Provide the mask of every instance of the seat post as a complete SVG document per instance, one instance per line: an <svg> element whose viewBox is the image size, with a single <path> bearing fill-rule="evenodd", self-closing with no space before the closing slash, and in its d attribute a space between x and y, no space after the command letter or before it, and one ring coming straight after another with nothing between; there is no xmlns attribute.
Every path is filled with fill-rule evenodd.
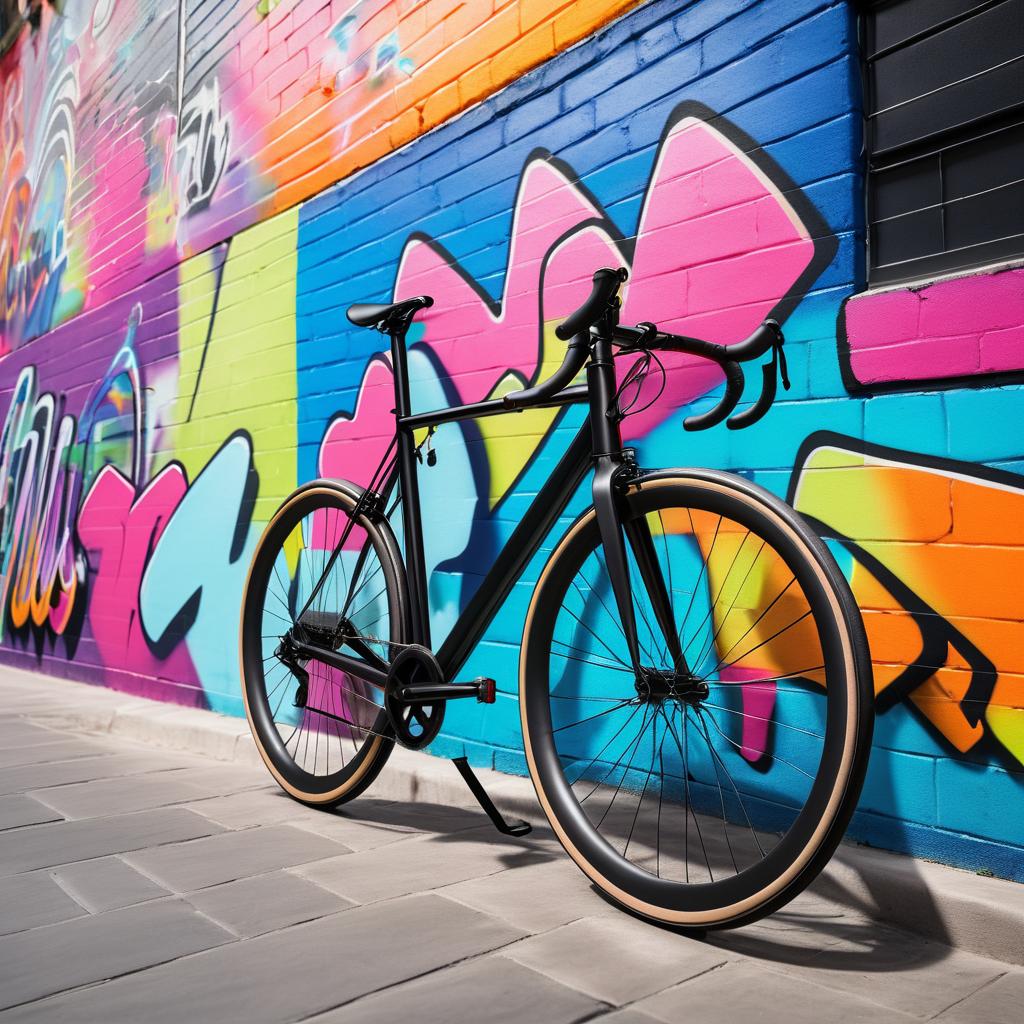
<svg viewBox="0 0 1024 1024"><path fill-rule="evenodd" d="M405 555L409 584L411 641L429 648L431 644L426 574L414 434L413 429L401 427L397 421L411 413L407 350L405 340L409 319L404 319L389 329L394 383L397 444Z"/></svg>

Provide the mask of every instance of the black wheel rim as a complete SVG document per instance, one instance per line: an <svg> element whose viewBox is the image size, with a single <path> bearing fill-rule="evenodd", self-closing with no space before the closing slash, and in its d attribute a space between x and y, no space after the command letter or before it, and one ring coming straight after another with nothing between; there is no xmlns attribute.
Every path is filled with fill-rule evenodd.
<svg viewBox="0 0 1024 1024"><path fill-rule="evenodd" d="M352 500L342 493L321 486L285 505L264 535L252 567L243 610L243 653L247 704L260 743L280 776L300 793L311 796L332 793L366 771L366 761L392 741L380 689L315 660L303 664L309 678L304 694L299 680L278 654L283 636L298 627L309 641L327 645L331 634L340 638L330 645L345 650L341 621L386 662L392 645L401 641L402 618L399 594L390 552L373 526L360 520L352 528L338 558L331 557L348 523Z"/></svg>
<svg viewBox="0 0 1024 1024"><path fill-rule="evenodd" d="M822 577L793 533L753 503L716 490L675 485L645 488L630 499L631 516L646 516L665 571L687 658L710 685L706 701L644 699L638 692L609 586L596 577L603 564L595 522L577 529L546 577L533 614L526 663L526 719L536 769L551 810L572 845L602 878L644 903L678 912L703 913L752 899L780 879L807 850L833 798L842 768L850 710L845 687L850 670L844 631ZM650 602L635 600L642 661L672 666ZM785 665L780 653L787 634L778 627L800 619L801 643L789 643ZM803 783L803 790L779 782L779 769ZM678 547L691 548L688 563ZM778 562L767 567L765 551ZM669 834L677 848L666 849Z"/></svg>

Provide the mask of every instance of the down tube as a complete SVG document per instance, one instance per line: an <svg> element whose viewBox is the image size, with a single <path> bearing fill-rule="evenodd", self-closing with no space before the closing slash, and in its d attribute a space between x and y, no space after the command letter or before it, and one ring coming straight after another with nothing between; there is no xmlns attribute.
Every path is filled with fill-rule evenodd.
<svg viewBox="0 0 1024 1024"><path fill-rule="evenodd" d="M496 561L463 611L436 655L447 680L453 680L488 627L527 565L579 486L590 467L591 431L589 415L549 478L535 497L524 516L503 547Z"/></svg>

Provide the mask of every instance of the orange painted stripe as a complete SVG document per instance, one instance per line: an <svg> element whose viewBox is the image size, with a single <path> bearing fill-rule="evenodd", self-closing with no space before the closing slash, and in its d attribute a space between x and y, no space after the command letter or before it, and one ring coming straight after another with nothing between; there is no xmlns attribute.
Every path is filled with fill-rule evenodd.
<svg viewBox="0 0 1024 1024"><path fill-rule="evenodd" d="M379 11L366 31L381 40L397 31L401 53L415 64L409 77L371 97L358 85L335 91L333 76L317 75L313 66L303 78L305 94L265 123L258 161L271 186L266 213L283 210L317 193L453 117L585 37L643 0L479 0L459 5L449 0L428 0L403 17L397 4L389 3ZM257 61L256 88L261 84Z"/></svg>

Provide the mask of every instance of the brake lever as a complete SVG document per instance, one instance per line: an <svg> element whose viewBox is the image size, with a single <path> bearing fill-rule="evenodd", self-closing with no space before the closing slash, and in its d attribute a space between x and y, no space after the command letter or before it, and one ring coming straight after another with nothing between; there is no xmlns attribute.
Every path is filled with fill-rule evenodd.
<svg viewBox="0 0 1024 1024"><path fill-rule="evenodd" d="M770 362L762 365L763 380L761 393L756 401L746 409L730 417L726 423L727 429L738 430L750 426L759 421L768 411L776 398L778 378L781 378L784 390L789 390L791 385L785 355L783 349L784 339L781 329L775 321L765 321L772 326L775 337L772 344L772 358Z"/></svg>

